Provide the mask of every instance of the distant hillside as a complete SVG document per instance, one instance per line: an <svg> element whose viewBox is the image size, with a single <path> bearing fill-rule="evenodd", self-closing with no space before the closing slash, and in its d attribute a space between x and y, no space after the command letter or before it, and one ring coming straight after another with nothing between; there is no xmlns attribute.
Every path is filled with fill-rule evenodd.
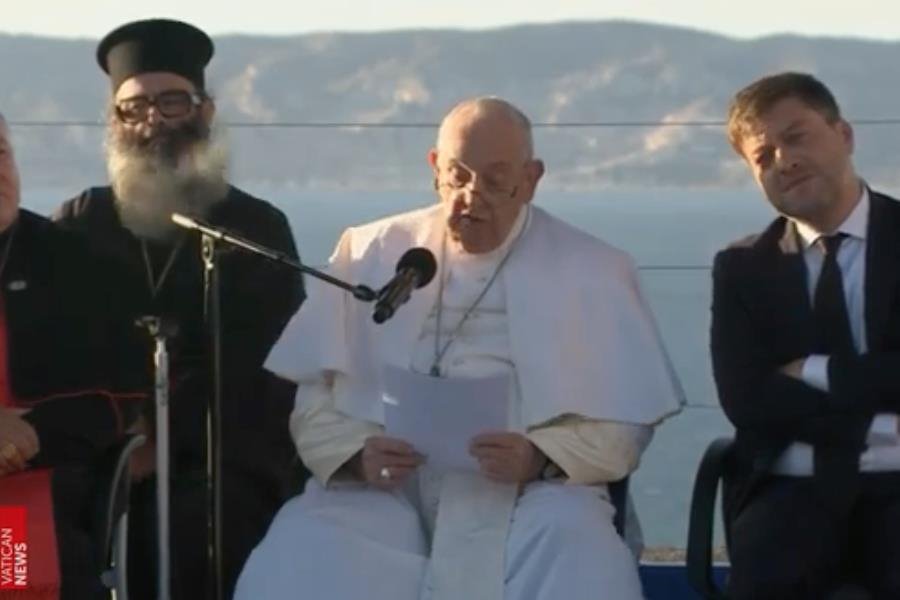
<svg viewBox="0 0 900 600"><path fill-rule="evenodd" d="M744 41L686 29L622 22L600 22L526 26L484 31L404 31L370 34L320 34L286 37L228 36L216 39L217 51L208 75L222 118L237 125L228 128L236 179L302 187L369 189L424 187L428 181L423 157L435 134L431 127L329 129L300 127L300 123L434 124L458 98L491 93L510 99L542 124L585 124L605 122L721 121L733 91L762 74L787 69L812 70L833 88L849 118L900 118L900 43L783 36ZM707 186L748 184L748 178L725 143L721 127L655 126L631 127L540 127L537 131L538 152L548 161L548 187L581 189L609 185ZM0 108L13 122L100 121L108 94L106 81L94 62L95 42L0 35ZM102 128L28 126L14 129L28 185L78 188L103 179ZM857 163L872 182L900 185L900 125L858 125ZM291 127L250 127L258 123L289 123Z"/></svg>

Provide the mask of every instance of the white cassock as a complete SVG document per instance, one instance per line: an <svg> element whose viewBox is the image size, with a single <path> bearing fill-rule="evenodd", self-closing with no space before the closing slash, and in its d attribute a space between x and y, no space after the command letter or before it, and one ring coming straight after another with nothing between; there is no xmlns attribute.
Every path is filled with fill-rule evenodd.
<svg viewBox="0 0 900 600"><path fill-rule="evenodd" d="M314 475L304 493L285 504L247 563L237 585L236 600L315 599L433 600L628 599L641 597L636 563L612 525L614 512L604 483L620 479L635 469L656 423L679 411L684 399L647 306L640 293L632 260L624 253L534 207L522 211L503 247L484 255L465 254L448 243L436 277L382 326L371 322L372 307L335 288L309 280L309 298L288 327L266 363L271 370L300 383L290 427L301 457ZM439 281L443 277L441 340L447 340L508 251L509 259L440 362L444 377L474 377L503 372L512 374L509 429L524 433L561 471L558 478L530 483L520 494L517 486L493 482L478 474L439 473L424 464L403 489L389 493L335 476L341 466L361 449L367 437L383 433L381 372L385 363L427 373L434 357ZM440 204L345 231L330 261L329 273L350 282L376 285L389 280L401 255L411 247L424 246L441 258L446 216Z"/></svg>

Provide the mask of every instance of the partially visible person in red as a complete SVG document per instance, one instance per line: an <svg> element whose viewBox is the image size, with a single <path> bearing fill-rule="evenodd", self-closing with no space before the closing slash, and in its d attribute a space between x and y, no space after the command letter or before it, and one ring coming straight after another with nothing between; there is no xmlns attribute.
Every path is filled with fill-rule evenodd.
<svg viewBox="0 0 900 600"><path fill-rule="evenodd" d="M15 592L14 598L80 600L109 597L99 580L98 557L92 541L93 515L98 496L96 467L99 457L119 440L138 414L145 395L146 366L141 335L134 325L134 315L126 314L127 278L112 282L107 268L76 235L66 232L44 217L20 208L20 182L8 125L0 114L0 506L25 506L27 510L28 572L29 589ZM0 590L1 599L10 592Z"/></svg>

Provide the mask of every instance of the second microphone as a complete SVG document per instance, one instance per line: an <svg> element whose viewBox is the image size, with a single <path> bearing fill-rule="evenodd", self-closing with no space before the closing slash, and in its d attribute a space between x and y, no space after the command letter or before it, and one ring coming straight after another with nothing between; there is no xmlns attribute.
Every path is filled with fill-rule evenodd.
<svg viewBox="0 0 900 600"><path fill-rule="evenodd" d="M398 262L395 275L378 293L372 319L377 323L382 323L392 317L397 308L408 300L413 289L423 288L433 279L437 269L436 259L430 250L420 247L416 247L405 252Z"/></svg>

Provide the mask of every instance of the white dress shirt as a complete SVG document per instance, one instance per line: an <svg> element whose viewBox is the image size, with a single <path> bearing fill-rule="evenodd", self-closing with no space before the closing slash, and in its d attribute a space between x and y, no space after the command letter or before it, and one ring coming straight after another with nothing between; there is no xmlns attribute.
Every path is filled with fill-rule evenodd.
<svg viewBox="0 0 900 600"><path fill-rule="evenodd" d="M848 235L841 244L836 258L841 272L846 305L852 337L857 351L862 354L868 351L865 323L865 261L870 202L868 189L864 185L859 203L835 232ZM867 439L868 449L860 455L860 470L866 472L889 471L900 470L900 435L898 431L898 414L880 413L873 420ZM804 247L804 256L807 274L807 287L812 304L825 256L816 241L825 234L800 221L794 223ZM813 447L807 443L795 442L785 450L774 466L773 472L780 475L807 476L813 473ZM827 393L830 389L827 371L829 357L824 355L810 355L805 361L802 368L802 379L809 385Z"/></svg>

